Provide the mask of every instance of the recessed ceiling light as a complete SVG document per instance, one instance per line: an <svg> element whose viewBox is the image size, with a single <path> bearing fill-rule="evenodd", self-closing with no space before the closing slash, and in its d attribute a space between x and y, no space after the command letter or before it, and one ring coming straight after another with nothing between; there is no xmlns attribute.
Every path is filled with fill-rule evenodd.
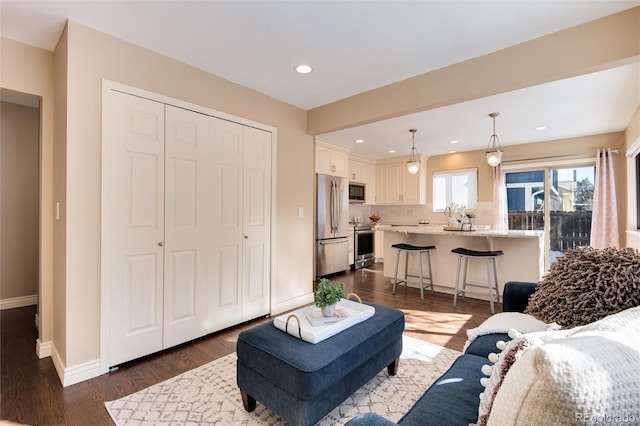
<svg viewBox="0 0 640 426"><path fill-rule="evenodd" d="M547 127L545 126L539 126L534 129L537 131L542 131L547 129Z"/></svg>
<svg viewBox="0 0 640 426"><path fill-rule="evenodd" d="M314 70L313 69L310 65L302 64L295 67L295 71L300 74L308 74L312 72Z"/></svg>
<svg viewBox="0 0 640 426"><path fill-rule="evenodd" d="M450 144L456 144L460 142L457 140L452 140L451 139Z"/></svg>
<svg viewBox="0 0 640 426"><path fill-rule="evenodd" d="M362 139L357 139L356 138L355 143L360 144L360 143L364 143L364 140Z"/></svg>
<svg viewBox="0 0 640 426"><path fill-rule="evenodd" d="M392 149L387 152L391 154L392 154L396 152L396 151Z"/></svg>

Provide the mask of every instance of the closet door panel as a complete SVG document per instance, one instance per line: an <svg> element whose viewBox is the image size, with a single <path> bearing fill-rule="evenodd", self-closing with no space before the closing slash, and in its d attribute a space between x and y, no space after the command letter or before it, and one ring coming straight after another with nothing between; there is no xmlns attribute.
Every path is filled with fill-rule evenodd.
<svg viewBox="0 0 640 426"><path fill-rule="evenodd" d="M217 288L218 307L235 309L239 305L238 292L239 285L238 280L238 273L237 269L239 262L239 255L237 246L219 247L218 269L220 272L218 279L218 283L225 283Z"/></svg>
<svg viewBox="0 0 640 426"><path fill-rule="evenodd" d="M168 105L166 109L165 210L165 248L164 347L168 347L194 339L206 334L206 296L208 275L206 263L209 244L207 233L210 226L209 218L212 205L208 198L206 188L210 177L213 153L209 141L207 116Z"/></svg>
<svg viewBox="0 0 640 426"><path fill-rule="evenodd" d="M106 154L113 170L105 183L110 197L106 201L109 220L108 227L110 245L108 250L109 300L109 365L116 365L162 349L163 310L162 306L163 290L163 252L158 243L163 241L164 205L164 104L117 92L110 94L111 105L107 118L110 134Z"/></svg>
<svg viewBox="0 0 640 426"><path fill-rule="evenodd" d="M243 320L248 320L270 313L270 274L271 206L271 164L272 136L269 132L245 126L243 134L244 181L242 190L244 211L243 224L243 234L247 237L244 239L243 252L244 271L243 278L243 297L242 302Z"/></svg>
<svg viewBox="0 0 640 426"><path fill-rule="evenodd" d="M211 280L209 282L207 305L208 313L208 323L213 331L239 323L242 319L241 295L242 277L242 253L243 235L242 230L243 208L241 195L242 191L243 168L242 133L243 126L224 120L210 117L209 122L212 145L215 151L213 155L215 162L212 168L215 174L210 183L210 196L214 204L210 242L212 246L212 258L209 263Z"/></svg>

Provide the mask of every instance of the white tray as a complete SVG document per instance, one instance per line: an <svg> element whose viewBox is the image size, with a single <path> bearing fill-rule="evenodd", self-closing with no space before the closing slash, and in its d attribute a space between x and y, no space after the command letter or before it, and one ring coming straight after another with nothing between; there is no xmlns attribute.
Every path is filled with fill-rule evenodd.
<svg viewBox="0 0 640 426"><path fill-rule="evenodd" d="M276 317L273 321L275 327L292 335L310 343L316 344L346 329L371 317L375 314L375 308L371 306L345 299L341 299L336 306L337 311L345 315L341 320L334 319L335 322L325 325L319 325L313 326L307 316L311 315L315 317L319 317L320 309L314 306L310 306L285 314Z"/></svg>

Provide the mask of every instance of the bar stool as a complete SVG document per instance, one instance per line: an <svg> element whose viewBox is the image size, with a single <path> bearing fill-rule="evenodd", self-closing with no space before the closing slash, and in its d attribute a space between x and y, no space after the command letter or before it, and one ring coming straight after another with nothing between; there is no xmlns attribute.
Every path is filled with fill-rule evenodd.
<svg viewBox="0 0 640 426"><path fill-rule="evenodd" d="M393 287L393 294L395 294L396 288L396 284L404 283L406 289L409 277L419 279L421 298L424 301L424 282L425 278L429 278L429 283L432 295L434 293L430 255L430 251L436 249L435 245L427 246L416 246L403 243L393 244L392 248L398 249L397 254ZM419 257L418 261L419 265L419 275L408 274L409 253L418 253ZM405 258L405 263L404 280L398 280L398 270L401 253L406 253ZM423 253L426 254L428 263L428 277L423 275L422 258Z"/></svg>
<svg viewBox="0 0 640 426"><path fill-rule="evenodd" d="M498 304L500 298L498 284L496 262L497 257L503 255L503 251L479 251L462 248L452 249L452 253L458 255L458 264L453 305L454 309L456 306L458 294L462 294L463 301L467 290L467 286L472 287L488 288L490 299L491 314L495 314L494 305L494 299ZM487 261L487 283L471 283L467 282L467 273L469 258L483 259ZM464 267L462 289L459 290L461 263L464 258ZM493 280L492 277L492 268L493 270Z"/></svg>

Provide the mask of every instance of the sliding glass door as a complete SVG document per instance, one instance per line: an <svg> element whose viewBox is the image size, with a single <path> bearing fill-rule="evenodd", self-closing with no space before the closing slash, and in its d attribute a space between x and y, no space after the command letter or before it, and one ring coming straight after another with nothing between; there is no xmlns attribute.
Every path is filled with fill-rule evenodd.
<svg viewBox="0 0 640 426"><path fill-rule="evenodd" d="M545 267L550 267L561 256L569 250L581 246L589 246L592 212L595 166L569 166L541 167L529 170L507 171L504 175L507 189L508 221L509 229L528 230L543 230L545 234Z"/></svg>
<svg viewBox="0 0 640 426"><path fill-rule="evenodd" d="M554 264L556 259L571 249L582 246L590 245L591 220L592 218L595 166L585 167L563 168L551 169L550 178L550 190L551 200L549 204L550 210L550 265Z"/></svg>

